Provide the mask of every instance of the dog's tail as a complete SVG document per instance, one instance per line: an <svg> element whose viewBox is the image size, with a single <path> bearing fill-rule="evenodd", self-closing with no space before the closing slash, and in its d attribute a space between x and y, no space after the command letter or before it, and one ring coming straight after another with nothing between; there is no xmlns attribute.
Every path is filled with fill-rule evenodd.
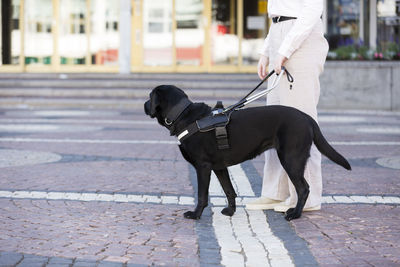
<svg viewBox="0 0 400 267"><path fill-rule="evenodd" d="M311 119L313 127L314 137L313 141L319 151L331 160L341 166L348 170L351 170L351 167L348 161L340 154L330 145L322 134L320 129L317 123L312 119Z"/></svg>

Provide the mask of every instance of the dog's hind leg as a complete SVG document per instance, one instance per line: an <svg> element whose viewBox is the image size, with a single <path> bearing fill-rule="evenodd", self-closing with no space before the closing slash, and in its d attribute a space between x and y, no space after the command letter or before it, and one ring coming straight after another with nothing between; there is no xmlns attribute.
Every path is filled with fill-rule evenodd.
<svg viewBox="0 0 400 267"><path fill-rule="evenodd" d="M211 171L211 167L207 164L203 164L200 166L196 166L197 177L198 189L198 202L196 207L194 211L189 211L185 213L184 212L184 217L190 219L200 219L201 216L203 212L204 208L208 206L208 194L210 182Z"/></svg>
<svg viewBox="0 0 400 267"><path fill-rule="evenodd" d="M300 217L307 199L310 191L309 186L304 176L305 167L308 157L304 157L304 154L300 156L284 156L278 152L278 155L282 165L289 177L295 188L297 194L298 200L296 206L287 210L285 214L285 219L289 221Z"/></svg>
<svg viewBox="0 0 400 267"><path fill-rule="evenodd" d="M228 202L228 207L224 208L221 212L223 214L227 216L231 216L235 213L236 209L236 204L235 199L237 196L235 191L232 185L227 168L220 170L214 170L215 173L226 195Z"/></svg>

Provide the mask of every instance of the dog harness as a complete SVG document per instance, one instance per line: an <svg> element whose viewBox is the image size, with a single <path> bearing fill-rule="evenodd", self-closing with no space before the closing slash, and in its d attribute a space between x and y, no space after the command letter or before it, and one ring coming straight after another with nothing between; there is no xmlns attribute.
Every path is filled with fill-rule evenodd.
<svg viewBox="0 0 400 267"><path fill-rule="evenodd" d="M216 114L214 110L212 114L199 120L197 120L191 124L182 132L177 137L180 142L185 140L194 134L198 132L206 132L210 131L215 130L215 134L216 138L217 146L219 150L229 149L228 135L226 128L230 121L230 116L232 112L226 113L217 113ZM223 103L219 101L219 103Z"/></svg>
<svg viewBox="0 0 400 267"><path fill-rule="evenodd" d="M258 88L270 77L274 74L274 70L269 73L255 88L237 103L224 109L216 109L208 116L196 121L188 126L185 130L180 133L177 137L180 142L185 140L197 132L206 132L215 130L215 133L218 149L222 150L229 149L228 133L225 127L229 124L231 115L233 111L240 109L257 99L267 94L277 86L282 75L286 73L289 83L293 83L294 80L290 73L283 66L280 74L276 76L272 83L272 87L255 94L257 95L249 96ZM170 122L166 125L171 125L189 105L186 106L185 102L190 100L185 99L185 100L178 103L169 114L168 118L165 118L165 122ZM222 102L218 101L216 106L222 106Z"/></svg>

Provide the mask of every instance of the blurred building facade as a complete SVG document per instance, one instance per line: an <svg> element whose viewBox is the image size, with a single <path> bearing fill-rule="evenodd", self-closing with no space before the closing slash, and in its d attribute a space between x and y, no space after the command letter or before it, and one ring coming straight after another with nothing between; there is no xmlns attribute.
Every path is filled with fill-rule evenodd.
<svg viewBox="0 0 400 267"><path fill-rule="evenodd" d="M1 0L1 39L0 72L254 72L259 57L258 52L268 31L271 22L267 17L267 0L261 0L58 0ZM400 38L400 0L325 0L325 8L323 16L326 36L332 50L342 46L350 45L367 47L372 50L389 45L399 46Z"/></svg>

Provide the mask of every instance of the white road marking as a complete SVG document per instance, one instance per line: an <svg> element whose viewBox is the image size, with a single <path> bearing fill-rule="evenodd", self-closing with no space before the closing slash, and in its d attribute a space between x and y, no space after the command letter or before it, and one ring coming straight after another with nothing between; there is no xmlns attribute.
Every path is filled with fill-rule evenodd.
<svg viewBox="0 0 400 267"><path fill-rule="evenodd" d="M239 196L255 196L250 183L245 173L241 167L239 166L241 165L236 165L228 168L228 170L230 174L232 184L235 190ZM225 195L214 172L212 172L210 184L210 187L209 194L213 196L223 196Z"/></svg>
<svg viewBox="0 0 400 267"><path fill-rule="evenodd" d="M120 112L115 111L97 110L41 110L21 109L19 110L14 110L8 111L7 110L6 115L13 116L21 116L19 117L26 116L33 116L31 115L42 117L74 117L97 116L108 116L106 117L120 115Z"/></svg>
<svg viewBox="0 0 400 267"><path fill-rule="evenodd" d="M88 111L76 110L43 110L39 111L35 111L34 114L34 115L39 116L87 116L91 114L92 113Z"/></svg>
<svg viewBox="0 0 400 267"><path fill-rule="evenodd" d="M63 125L57 124L59 125L49 124L2 124L0 127L0 132L8 132L15 133L13 132L24 133L49 132L64 132L62 133L71 132L80 132L95 131L99 131L103 129L102 127L96 126L74 125Z"/></svg>
<svg viewBox="0 0 400 267"><path fill-rule="evenodd" d="M113 120L107 119L109 120L101 119L90 119L92 120L86 119L58 119L60 118L54 119L44 119L46 118L40 119L33 118L31 119L18 119L14 118L12 119L0 119L1 124L2 123L53 123L60 124L64 123L75 124L79 123L82 124L119 124L136 125L140 124L147 125L154 125L158 124L154 121L134 120Z"/></svg>
<svg viewBox="0 0 400 267"><path fill-rule="evenodd" d="M382 134L395 135L399 135L400 133L400 127L384 127L380 126L382 127L370 127L358 128L357 130L358 132L376 134Z"/></svg>
<svg viewBox="0 0 400 267"><path fill-rule="evenodd" d="M321 115L319 116L318 117L318 122L331 123L348 123L361 122L365 122L367 118L363 117L353 116L345 116L325 115Z"/></svg>
<svg viewBox="0 0 400 267"><path fill-rule="evenodd" d="M175 145L178 144L177 141L155 140L119 140L111 139L113 140L101 139L54 139L34 138L0 138L0 142L26 142L30 143L34 142L43 143L76 143L99 144L171 144Z"/></svg>
<svg viewBox="0 0 400 267"><path fill-rule="evenodd" d="M194 198L186 196L161 196L141 194L129 194L117 193L113 194L107 193L91 193L83 192L85 193L69 192L54 192L32 191L12 191L2 190L0 193L0 198L21 199L41 199L54 200L77 201L91 202L91 201L114 202L140 203L159 204L161 203L165 204L188 205L194 205Z"/></svg>
<svg viewBox="0 0 400 267"><path fill-rule="evenodd" d="M254 191L253 191L250 183L246 174L240 165L235 165L230 167L229 166L228 170L232 179L235 189L238 195L243 196L255 196Z"/></svg>
<svg viewBox="0 0 400 267"><path fill-rule="evenodd" d="M105 139L57 139L35 138L5 138L0 138L0 142L28 142L51 143L76 143L99 144L160 144L175 145L179 144L178 141L156 140L117 140L113 139L109 140ZM338 141L330 141L329 143L333 145L356 146L396 146L400 145L400 141Z"/></svg>
<svg viewBox="0 0 400 267"><path fill-rule="evenodd" d="M210 194L215 194L210 200L214 207L212 208L213 214L213 225L216 237L221 249L222 265L227 266L294 266L290 257L281 240L274 236L271 231L263 211L247 211L242 207L238 207L234 216L230 217L220 214L222 208L217 206L227 206L223 191L217 180L217 177L213 173L210 185ZM228 168L233 185L240 198L244 196L251 197L255 196L247 176L240 165L236 165ZM243 204L243 200L240 200L241 204Z"/></svg>
<svg viewBox="0 0 400 267"><path fill-rule="evenodd" d="M322 199L322 203L325 204L390 204L395 205L400 204L400 197L398 196L386 196L372 195L368 196L358 195L352 195L348 196L342 195L334 195L332 196L323 196Z"/></svg>
<svg viewBox="0 0 400 267"><path fill-rule="evenodd" d="M114 193L66 192L55 192L19 190L0 190L0 198L5 198L38 199L84 201L95 201L118 202L165 204L188 205L195 205L195 198L188 196L162 196L141 194L121 193ZM366 196L362 195L327 195L322 197L322 204L386 204L395 205L400 204L400 196L392 196L370 195ZM227 206L226 197L222 195L211 195L210 200L214 207L222 207ZM248 202L254 200L255 196L237 196L237 207L243 207Z"/></svg>
<svg viewBox="0 0 400 267"><path fill-rule="evenodd" d="M354 146L396 146L400 145L400 142L396 141L347 141L349 142L343 141L330 141L329 143L332 145Z"/></svg>

